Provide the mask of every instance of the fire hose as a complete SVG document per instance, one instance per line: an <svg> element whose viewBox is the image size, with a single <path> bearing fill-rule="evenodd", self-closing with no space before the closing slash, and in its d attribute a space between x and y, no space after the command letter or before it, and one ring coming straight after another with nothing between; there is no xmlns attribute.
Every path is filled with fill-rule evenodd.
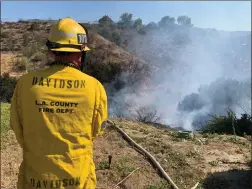
<svg viewBox="0 0 252 189"><path fill-rule="evenodd" d="M171 178L165 171L156 159L147 151L141 146L138 144L130 137L120 128L112 121L108 120L107 123L108 123L114 127L129 143L135 147L147 157L150 159L153 164L160 172L163 177L164 178L172 185L174 189L179 189L178 187ZM198 181L191 189L196 189L199 183Z"/></svg>

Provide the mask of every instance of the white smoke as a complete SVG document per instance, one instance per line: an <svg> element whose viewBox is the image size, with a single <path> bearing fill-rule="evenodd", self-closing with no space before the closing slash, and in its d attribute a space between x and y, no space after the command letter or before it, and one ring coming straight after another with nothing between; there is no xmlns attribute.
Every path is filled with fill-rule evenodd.
<svg viewBox="0 0 252 189"><path fill-rule="evenodd" d="M179 28L172 31L162 31L158 30L150 32L144 36L137 36L129 46L129 50L134 49L135 53L146 61L152 72L151 81L150 85L146 88L137 85L125 88L114 95L111 99L113 102L111 105L110 113L114 115L119 112L123 112L123 116L132 117L136 109L142 106L149 107L155 107L158 113L162 115L162 123L179 127L189 130L195 129L194 123L205 118L212 113L222 114L226 113L227 108L231 108L235 113L239 114L251 111L251 63L251 32L240 33L230 32L219 32L215 30L209 30L196 28L186 29ZM193 101L185 101L185 97L194 93L202 102L201 108L195 109L195 105L190 105ZM181 103L185 106L190 107L188 111L178 107ZM137 94L133 92L132 87L136 90Z"/></svg>

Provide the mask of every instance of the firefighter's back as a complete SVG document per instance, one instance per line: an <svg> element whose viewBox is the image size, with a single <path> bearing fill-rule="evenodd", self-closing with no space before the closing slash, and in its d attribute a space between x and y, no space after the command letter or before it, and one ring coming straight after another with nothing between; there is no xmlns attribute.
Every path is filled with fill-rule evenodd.
<svg viewBox="0 0 252 189"><path fill-rule="evenodd" d="M85 74L74 68L61 65L55 65L39 72L31 72L21 78L20 81L19 99L22 99L20 103L20 111L22 115L22 120L24 143L24 163L25 181L29 188L83 188L86 180L88 179L91 169L93 169L93 146L92 141L95 116L95 108L99 102L100 88L101 84L95 79Z"/></svg>

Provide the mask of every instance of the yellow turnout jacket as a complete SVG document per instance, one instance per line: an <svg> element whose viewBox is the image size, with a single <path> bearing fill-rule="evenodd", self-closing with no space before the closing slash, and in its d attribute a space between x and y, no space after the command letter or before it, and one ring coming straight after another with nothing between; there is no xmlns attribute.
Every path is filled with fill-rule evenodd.
<svg viewBox="0 0 252 189"><path fill-rule="evenodd" d="M41 71L28 73L20 78L15 89L11 106L11 126L15 133L17 140L23 149L23 160L19 172L18 189L46 188L89 189L95 189L96 183L95 166L93 160L93 140L104 132L104 124L107 119L108 114L107 109L107 95L101 83L94 78L85 74L74 68L61 65L55 65Z"/></svg>

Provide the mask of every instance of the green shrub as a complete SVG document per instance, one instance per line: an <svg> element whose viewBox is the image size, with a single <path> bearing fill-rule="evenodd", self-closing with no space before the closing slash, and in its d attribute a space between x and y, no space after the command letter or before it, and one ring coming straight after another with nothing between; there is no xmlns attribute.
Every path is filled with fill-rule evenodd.
<svg viewBox="0 0 252 189"><path fill-rule="evenodd" d="M116 80L117 76L122 72L122 68L120 64L106 63L108 64L103 63L97 64L97 63L95 64L91 63L87 63L84 69L84 72L94 77L100 81L102 83L110 83L115 80Z"/></svg>
<svg viewBox="0 0 252 189"><path fill-rule="evenodd" d="M241 118L236 120L235 124L235 128L236 134L240 136L244 136L244 134L249 135L251 135L252 133L252 120L250 115L246 114L242 114Z"/></svg>
<svg viewBox="0 0 252 189"><path fill-rule="evenodd" d="M9 38L10 34L9 31L2 31L1 34L1 38Z"/></svg>
<svg viewBox="0 0 252 189"><path fill-rule="evenodd" d="M32 55L31 60L35 62L46 60L46 54L42 52L36 52L36 53Z"/></svg>
<svg viewBox="0 0 252 189"><path fill-rule="evenodd" d="M48 37L48 33L38 32L40 31L36 32L33 32L32 40L38 43L40 47L40 48L46 44Z"/></svg>
<svg viewBox="0 0 252 189"><path fill-rule="evenodd" d="M249 135L252 133L252 123L251 116L247 114L242 114L241 118L237 118L235 114L230 109L225 116L212 115L212 119L208 120L201 130L204 132L202 133L209 133L228 134L235 134L239 136L244 136L244 134Z"/></svg>
<svg viewBox="0 0 252 189"><path fill-rule="evenodd" d="M31 34L29 33L24 33L23 38L23 44L21 44L25 47L28 46L32 38Z"/></svg>
<svg viewBox="0 0 252 189"><path fill-rule="evenodd" d="M97 170L104 170L109 168L109 163L107 161L103 161L99 163L97 167Z"/></svg>
<svg viewBox="0 0 252 189"><path fill-rule="evenodd" d="M127 176L136 168L132 167L131 167L126 164L122 163L117 163L115 167L116 171L121 178L123 178Z"/></svg>
<svg viewBox="0 0 252 189"><path fill-rule="evenodd" d="M11 97L12 99L13 94L17 81L17 79L13 77L10 77L8 73L4 73L4 74L0 76L0 96L1 94L0 101L2 102L6 102L10 103L11 101Z"/></svg>
<svg viewBox="0 0 252 189"><path fill-rule="evenodd" d="M30 31L36 31L40 29L39 24L40 23L34 22L34 24L33 22L27 30Z"/></svg>
<svg viewBox="0 0 252 189"><path fill-rule="evenodd" d="M29 23L29 21L21 19L20 20L19 18L18 23Z"/></svg>
<svg viewBox="0 0 252 189"><path fill-rule="evenodd" d="M13 61L14 63L13 62L14 71L26 71L28 69L30 62L28 58L24 57L20 58L18 58Z"/></svg>
<svg viewBox="0 0 252 189"><path fill-rule="evenodd" d="M111 36L111 30L107 27L103 27L98 31L98 35L99 34L103 37L108 40L110 40Z"/></svg>
<svg viewBox="0 0 252 189"><path fill-rule="evenodd" d="M7 39L6 44L7 49L4 50L10 51L14 51L15 46L14 43L15 45L15 40L11 39L12 40L8 40Z"/></svg>
<svg viewBox="0 0 252 189"><path fill-rule="evenodd" d="M24 47L23 47L21 51L22 51L22 55L28 58L30 58L36 53L39 51L40 51L41 47L39 44L40 43L33 43L29 45L28 45Z"/></svg>
<svg viewBox="0 0 252 189"><path fill-rule="evenodd" d="M143 27L139 29L138 32L138 33L142 35L146 35L146 29Z"/></svg>
<svg viewBox="0 0 252 189"><path fill-rule="evenodd" d="M5 135L10 129L10 104L6 103L1 103L1 137L5 136Z"/></svg>
<svg viewBox="0 0 252 189"><path fill-rule="evenodd" d="M109 26L113 24L114 23L112 19L107 15L103 16L100 20L99 18L98 24L99 22L99 25L103 27L104 26Z"/></svg>
<svg viewBox="0 0 252 189"><path fill-rule="evenodd" d="M118 29L109 27L107 26L103 26L105 27L101 27L98 32L98 34L99 34L106 39L114 43L119 46L121 45L122 41L122 39L120 31Z"/></svg>
<svg viewBox="0 0 252 189"><path fill-rule="evenodd" d="M112 32L110 40L116 44L116 45L120 46L121 44L122 39L121 38L120 33L117 31L113 31L115 32Z"/></svg>

